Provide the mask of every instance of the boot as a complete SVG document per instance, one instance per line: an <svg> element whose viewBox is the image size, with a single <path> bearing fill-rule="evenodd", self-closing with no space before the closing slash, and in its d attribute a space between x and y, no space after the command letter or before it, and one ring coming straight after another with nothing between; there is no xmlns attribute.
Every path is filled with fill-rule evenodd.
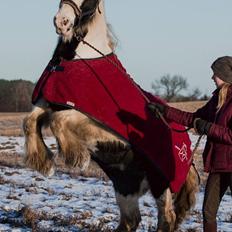
<svg viewBox="0 0 232 232"><path fill-rule="evenodd" d="M203 227L203 231L206 232L217 232L217 223L215 222L206 222L204 221Z"/></svg>

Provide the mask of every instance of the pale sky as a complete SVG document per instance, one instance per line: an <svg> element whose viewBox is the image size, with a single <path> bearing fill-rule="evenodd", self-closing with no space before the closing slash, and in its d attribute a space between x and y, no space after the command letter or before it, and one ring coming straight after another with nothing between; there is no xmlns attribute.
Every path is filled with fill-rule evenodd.
<svg viewBox="0 0 232 232"><path fill-rule="evenodd" d="M189 91L197 87L204 93L210 94L214 89L214 85L211 79L212 73L210 65L217 57L227 55L232 55L232 0L196 0L192 1L184 0L145 0L141 1L135 0L105 0L107 20L111 24L119 42L116 52L123 64L134 79L139 84L145 89L151 91L151 82L166 74L174 75L179 74L186 78L189 84ZM0 16L0 68L0 78L9 79L26 79L35 82L39 77L51 57L56 44L57 38L53 24L53 18L58 8L59 1L55 0L14 0L12 1L2 1L0 7L1 11Z"/></svg>

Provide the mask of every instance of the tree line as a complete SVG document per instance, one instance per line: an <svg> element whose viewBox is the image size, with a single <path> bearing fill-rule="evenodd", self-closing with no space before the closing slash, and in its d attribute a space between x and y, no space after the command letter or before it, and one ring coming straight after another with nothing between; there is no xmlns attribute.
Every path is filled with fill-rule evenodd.
<svg viewBox="0 0 232 232"><path fill-rule="evenodd" d="M27 112L32 110L31 98L33 90L35 85L33 82L20 79L21 80L10 80L0 79L0 112ZM188 92L188 94L181 94L182 90L187 90L188 86L187 80L180 75L176 75L172 76L168 74L163 76L159 79L154 81L151 85L155 95L158 95L164 99L169 102L184 101L207 100L208 96L202 94L200 90L196 88Z"/></svg>
<svg viewBox="0 0 232 232"><path fill-rule="evenodd" d="M8 80L0 79L0 112L26 112L31 111L32 107L31 100L32 93L34 88L34 83L24 80Z"/></svg>
<svg viewBox="0 0 232 232"><path fill-rule="evenodd" d="M187 94L183 94L183 91L188 89L188 84L187 79L183 77L180 75L174 75L172 76L168 74L163 76L159 79L154 81L151 85L155 95L157 95L164 99L168 102L192 101L202 100L206 100L209 98L206 94L202 94L198 87L191 90L188 90Z"/></svg>

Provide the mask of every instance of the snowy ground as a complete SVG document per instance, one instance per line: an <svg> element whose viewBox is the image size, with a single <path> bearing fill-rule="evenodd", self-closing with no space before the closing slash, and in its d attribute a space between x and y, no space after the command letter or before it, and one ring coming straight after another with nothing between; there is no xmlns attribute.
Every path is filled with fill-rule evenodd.
<svg viewBox="0 0 232 232"><path fill-rule="evenodd" d="M36 172L22 168L12 168L4 166L0 166L0 232L12 231L16 232L37 231L41 232L56 231L70 232L105 231L112 231L116 226L119 219L119 211L117 207L111 182L107 182L100 179L79 177L74 179L70 175L59 172L54 176L49 178L42 176ZM137 232L142 232L155 231L157 220L157 213L154 200L149 193L140 199L140 205L142 217L142 221ZM191 212L190 216L182 225L179 231L202 231L202 220L201 211L203 196L202 189L197 196L197 203L195 207ZM224 231L228 232L232 231L232 207L230 195L225 195L218 213L219 231ZM0 150L14 153L23 154L23 145L24 139L21 137L0 137ZM54 147L55 142L52 138L47 138L47 145ZM194 145L195 144L197 136L190 135ZM205 144L203 140L200 145L201 150Z"/></svg>

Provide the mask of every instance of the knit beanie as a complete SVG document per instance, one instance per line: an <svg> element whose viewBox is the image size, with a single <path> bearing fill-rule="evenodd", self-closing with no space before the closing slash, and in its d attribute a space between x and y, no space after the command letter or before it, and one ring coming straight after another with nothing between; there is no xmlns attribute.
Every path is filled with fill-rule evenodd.
<svg viewBox="0 0 232 232"><path fill-rule="evenodd" d="M222 80L227 83L232 83L232 57L228 56L223 56L225 57L221 57L215 60L211 66L212 69L215 75Z"/></svg>

